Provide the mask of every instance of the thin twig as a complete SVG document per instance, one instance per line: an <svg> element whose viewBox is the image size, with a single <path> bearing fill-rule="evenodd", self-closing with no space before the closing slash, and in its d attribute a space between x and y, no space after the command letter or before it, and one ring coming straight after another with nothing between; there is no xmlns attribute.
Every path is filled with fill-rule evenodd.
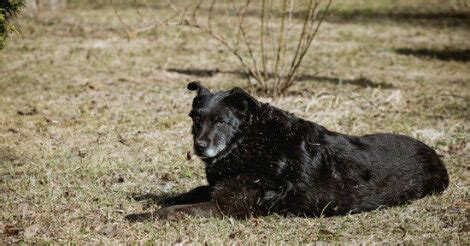
<svg viewBox="0 0 470 246"><path fill-rule="evenodd" d="M266 37L265 30L265 6L266 0L262 0L261 5L261 12L260 19L261 17L260 36L260 42L261 54L260 54L262 66L263 71L262 71L264 79L266 76L267 68L266 63L265 44L265 35ZM262 88L266 90L268 88Z"/></svg>
<svg viewBox="0 0 470 246"><path fill-rule="evenodd" d="M195 22L197 22L196 15L198 11L200 8L200 7L204 0L200 0L194 9L193 13L192 14L192 20Z"/></svg>
<svg viewBox="0 0 470 246"><path fill-rule="evenodd" d="M133 0L132 3L133 3L133 7L135 11L139 17L139 20L144 23L145 21L145 20L137 5L137 0Z"/></svg>
<svg viewBox="0 0 470 246"><path fill-rule="evenodd" d="M281 28L279 33L278 42L278 50L277 48L275 63L273 72L277 78L274 82L274 87L278 89L278 84L280 80L279 73L279 62L281 58L282 49L284 46L284 39L285 35L284 30L285 26L286 16L287 0L284 0L282 4L281 24Z"/></svg>
<svg viewBox="0 0 470 246"><path fill-rule="evenodd" d="M215 4L216 0L213 0L211 4L209 9L209 13L207 23L208 28L211 33L212 31L212 16L213 8Z"/></svg>
<svg viewBox="0 0 470 246"><path fill-rule="evenodd" d="M284 88L281 88L281 92L283 93L292 85L295 80L297 75L297 71L300 66L301 63L311 45L311 44L319 29L319 28L324 20L331 4L333 0L329 0L322 15L318 21L315 30L309 35L306 46L302 52L297 62L293 68L292 73L292 77L287 82L287 83ZM313 11L317 10L318 4L318 3L314 7ZM316 19L315 16L314 19ZM312 24L313 26L313 21Z"/></svg>
<svg viewBox="0 0 470 246"><path fill-rule="evenodd" d="M126 33L129 40L130 40L133 38L130 33L135 31L135 28L134 28L125 22L117 10L113 2L113 0L109 0L111 5L112 5L114 12L120 22L120 23L124 25L126 29Z"/></svg>
<svg viewBox="0 0 470 246"><path fill-rule="evenodd" d="M290 65L289 72L287 73L285 81L281 84L281 91L283 91L287 84L289 84L290 79L293 77L293 72L295 72L294 67L297 62L298 57L301 51L304 40L305 34L306 36L307 26L310 18L312 14L312 6L313 0L310 0L309 3L307 10L308 8L308 13L304 20L302 28L296 49L292 60Z"/></svg>
<svg viewBox="0 0 470 246"><path fill-rule="evenodd" d="M245 31L243 27L241 29L242 36L244 40L244 44L245 44L248 50L250 57L252 61L255 73L253 75L263 88L265 86L265 82L264 78L261 74L252 48L250 42L249 42Z"/></svg>
<svg viewBox="0 0 470 246"><path fill-rule="evenodd" d="M143 0L143 2L147 9L148 10L154 14L151 15L155 17L154 18L158 21L156 22L161 22L161 20L156 13L153 8L149 7L151 6L149 5L147 0Z"/></svg>
<svg viewBox="0 0 470 246"><path fill-rule="evenodd" d="M239 23L238 28L235 34L235 46L239 46L238 45L240 38L241 29L243 26L247 11L248 8L251 2L250 0L247 0L243 8L242 7L243 12L242 10L239 20Z"/></svg>

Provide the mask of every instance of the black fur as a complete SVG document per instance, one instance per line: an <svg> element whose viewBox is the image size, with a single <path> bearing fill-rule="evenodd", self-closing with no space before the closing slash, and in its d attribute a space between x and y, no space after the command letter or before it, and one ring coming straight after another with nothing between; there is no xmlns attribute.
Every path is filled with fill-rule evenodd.
<svg viewBox="0 0 470 246"><path fill-rule="evenodd" d="M449 181L445 166L433 149L418 140L406 136L393 134L376 134L361 136L351 136L330 131L315 123L306 121L278 108L258 101L239 88L224 92L212 93L198 83L190 83L187 88L200 91L193 101L193 134L196 152L205 162L208 185L166 201L169 205L205 202L214 206L223 214L236 217L246 217L252 215L264 215L272 213L318 216L323 215L327 216L361 212L402 204L435 193L443 192L448 185ZM208 151L209 148L215 149L224 140L227 144L220 152Z"/></svg>

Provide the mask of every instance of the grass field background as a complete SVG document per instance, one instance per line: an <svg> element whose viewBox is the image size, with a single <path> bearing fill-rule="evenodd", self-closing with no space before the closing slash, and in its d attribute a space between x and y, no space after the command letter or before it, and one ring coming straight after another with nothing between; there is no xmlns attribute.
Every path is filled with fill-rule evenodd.
<svg viewBox="0 0 470 246"><path fill-rule="evenodd" d="M262 96L258 98L332 130L355 135L379 132L392 132L414 136L436 149L446 163L452 183L443 194L424 198L406 206L352 215L326 218L308 218L271 216L246 220L186 218L182 221L159 221L131 224L123 219L126 214L159 208L152 198L185 191L205 182L202 162L193 156L189 161L186 154L192 151L189 111L193 94L184 89L188 81L198 79L213 90L227 90L234 86L246 86L237 60L217 42L194 30L177 27L168 27L150 31L128 42L112 8L105 4L73 4L61 11L43 11L36 16L27 11L16 20L20 33L12 35L0 57L0 238L4 243L19 242L143 242L151 240L188 243L193 242L266 242L282 240L290 243L319 241L334 242L414 242L470 244L470 146L470 10L459 1L335 1L332 13L324 23L305 62L301 79L286 96L275 98ZM117 7L122 16L131 23L138 24L139 20L133 7L119 3ZM159 8L150 13L141 8L146 17L167 11ZM143 195L148 199L138 201L132 198ZM223 20L224 16L215 16L215 20ZM257 21L256 16L250 16L250 21Z"/></svg>

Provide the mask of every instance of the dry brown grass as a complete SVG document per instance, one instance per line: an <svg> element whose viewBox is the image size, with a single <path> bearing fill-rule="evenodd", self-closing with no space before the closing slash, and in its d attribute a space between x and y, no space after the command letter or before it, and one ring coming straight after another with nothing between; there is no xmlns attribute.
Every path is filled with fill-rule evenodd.
<svg viewBox="0 0 470 246"><path fill-rule="evenodd" d="M164 29L148 33L131 42L119 33L122 29L111 8L85 9L69 9L59 14L44 13L37 19L26 16L18 19L22 33L11 38L7 47L0 54L0 209L0 237L3 242L119 242L156 240L173 242L262 242L282 240L288 242L338 241L361 242L383 241L392 242L447 242L469 244L470 190L469 160L470 80L468 53L470 36L468 12L464 19L442 17L440 21L411 17L402 20L395 16L373 15L377 11L388 12L390 7L361 2L369 14L367 18L338 16L325 22L306 60L306 72L291 94L280 98L260 97L262 101L271 103L334 130L352 134L391 132L413 135L437 149L443 156L451 177L451 185L444 194L425 198L406 206L348 216L325 218L305 218L272 216L244 221L189 218L179 221L160 221L132 224L123 220L124 214L157 208L151 200L137 201L130 198L133 194L160 194L184 191L204 182L202 163L196 159L186 160L186 152L191 151L190 120L186 116L193 95L185 90L186 81L197 78L214 90L244 85L237 62L216 42L200 34L181 29ZM426 49L432 52L456 51L464 59L459 61L401 54L395 51L402 48L413 50ZM173 72L168 69L213 69L212 76L204 77ZM428 4L428 10L417 7L419 12L449 12L452 7ZM124 16L135 17L134 10L122 7L121 12ZM361 9L349 1L346 5ZM412 12L413 6L402 7Z"/></svg>

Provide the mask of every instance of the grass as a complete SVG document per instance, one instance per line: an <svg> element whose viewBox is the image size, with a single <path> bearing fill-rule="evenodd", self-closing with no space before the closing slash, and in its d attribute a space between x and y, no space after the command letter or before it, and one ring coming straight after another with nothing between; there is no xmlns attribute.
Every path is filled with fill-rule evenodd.
<svg viewBox="0 0 470 246"><path fill-rule="evenodd" d="M261 101L268 102L334 130L351 134L390 132L412 135L433 147L442 155L450 174L451 184L444 194L424 198L405 206L354 215L326 218L308 218L271 216L247 220L186 218L182 221L160 221L131 224L122 219L125 214L159 208L152 200L135 201L132 195L178 193L205 182L202 163L194 157L188 160L187 153L191 151L190 121L187 115L193 95L185 90L186 81L200 78L206 86L216 90L245 85L237 61L216 42L198 33L178 28L164 28L145 34L130 42L122 34L122 27L109 7L71 8L58 13L43 12L38 18L26 14L18 19L20 34L13 35L0 56L0 238L4 243L25 242L144 242L153 240L185 243L206 241L232 243L285 241L289 243L322 242L364 242L441 243L470 244L470 186L469 164L470 76L468 55L470 31L465 23L470 18L468 12L434 2L421 9L419 4L407 5L406 1L396 1L397 8L364 1L346 1L333 8L346 11L325 22L306 61L302 79L286 96L278 98L260 97ZM391 12L405 8L410 13L442 13L443 22L410 15L403 19ZM221 71L206 76L177 73L175 69L211 69ZM121 14L138 22L134 10L120 5ZM464 19L445 17L453 11L460 11ZM457 51L458 59L451 59ZM403 49L416 52L398 52Z"/></svg>

